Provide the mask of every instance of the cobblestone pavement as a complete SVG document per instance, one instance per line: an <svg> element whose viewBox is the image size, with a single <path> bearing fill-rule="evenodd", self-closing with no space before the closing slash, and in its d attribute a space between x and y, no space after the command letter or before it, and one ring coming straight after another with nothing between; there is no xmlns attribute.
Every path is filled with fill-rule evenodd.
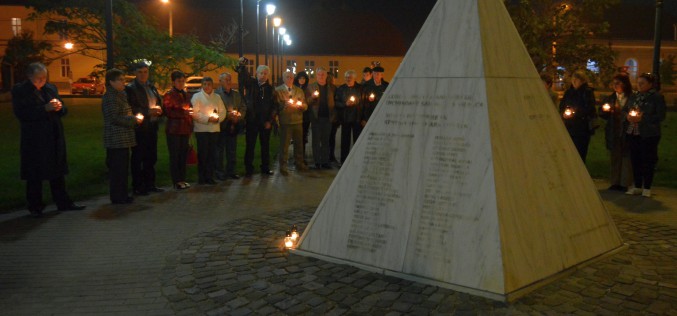
<svg viewBox="0 0 677 316"><path fill-rule="evenodd" d="M292 223L304 228L335 175L336 171L312 171L307 173L222 183L216 186L198 186L182 192L172 191L140 198L131 206L117 207L107 204L106 197L83 202L89 207L85 212L50 212L44 219L34 220L20 212L0 215L0 315L248 315L319 314L342 315L526 314L582 314L595 315L642 314L677 315L677 190L654 188L655 197L650 199L600 191L629 248L625 251L583 268L510 304L501 303L445 289L363 271L356 268L288 254L281 245L284 232Z"/></svg>

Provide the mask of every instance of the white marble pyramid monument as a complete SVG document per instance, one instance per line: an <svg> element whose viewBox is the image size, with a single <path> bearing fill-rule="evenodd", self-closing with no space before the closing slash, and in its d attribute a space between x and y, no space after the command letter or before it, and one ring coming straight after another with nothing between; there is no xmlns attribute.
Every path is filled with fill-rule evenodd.
<svg viewBox="0 0 677 316"><path fill-rule="evenodd" d="M578 155L501 0L439 0L416 38L366 127L302 235L295 253L358 266L362 268L500 300L511 300L576 267L623 248L622 240L585 167Z"/></svg>

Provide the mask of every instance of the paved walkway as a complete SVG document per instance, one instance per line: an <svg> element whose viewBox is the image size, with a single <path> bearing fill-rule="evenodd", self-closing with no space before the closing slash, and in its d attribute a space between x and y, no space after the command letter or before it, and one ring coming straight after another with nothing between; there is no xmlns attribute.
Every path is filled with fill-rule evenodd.
<svg viewBox="0 0 677 316"><path fill-rule="evenodd" d="M198 186L182 192L171 191L140 198L131 206L111 206L106 197L84 202L89 208L82 212L50 212L42 219L30 219L22 212L0 215L0 315L81 315L106 314L135 315L216 315L351 314L355 315L442 314L512 314L569 313L595 315L640 314L677 315L677 190L654 188L655 198L649 199L602 191L603 196L629 248L624 252L579 270L569 276L540 289L509 305L444 289L362 271L355 268L287 254L280 245L284 231L294 222L303 230L337 172L335 171L319 171L238 181L228 181L215 186Z"/></svg>

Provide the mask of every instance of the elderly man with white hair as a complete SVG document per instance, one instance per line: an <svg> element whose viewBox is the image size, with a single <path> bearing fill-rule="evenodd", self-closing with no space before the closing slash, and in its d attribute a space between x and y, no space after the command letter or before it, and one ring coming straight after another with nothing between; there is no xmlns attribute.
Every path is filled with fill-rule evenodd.
<svg viewBox="0 0 677 316"><path fill-rule="evenodd" d="M272 124L275 118L276 113L273 96L273 88L268 81L270 70L268 66L264 65L257 66L256 77L250 77L245 66L246 58L241 57L238 71L240 80L246 92L246 99L247 107L245 119L246 123L246 141L244 162L246 171L245 176L250 178L253 174L254 170L253 162L254 158L254 151L257 139L259 137L261 153L261 174L265 176L274 174L270 169L270 151L269 147Z"/></svg>
<svg viewBox="0 0 677 316"><path fill-rule="evenodd" d="M303 141L303 130L302 125L304 112L307 108L304 91L293 84L294 80L294 74L288 71L283 74L283 79L284 83L276 88L275 93L275 98L280 124L280 145L279 166L281 175L287 175L288 149L292 138L294 142L294 158L297 171L305 171L307 168L304 162Z"/></svg>

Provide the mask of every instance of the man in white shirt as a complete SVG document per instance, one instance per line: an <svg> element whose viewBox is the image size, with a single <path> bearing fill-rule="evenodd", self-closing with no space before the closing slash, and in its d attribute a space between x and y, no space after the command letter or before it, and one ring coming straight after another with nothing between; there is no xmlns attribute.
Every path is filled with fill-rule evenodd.
<svg viewBox="0 0 677 316"><path fill-rule="evenodd" d="M194 133L197 141L198 161L198 183L212 185L216 184L214 177L215 161L218 137L220 130L220 123L225 120L227 113L221 97L214 92L214 83L212 77L204 77L202 81L202 87L201 91L193 95L191 102L193 106L193 117Z"/></svg>

